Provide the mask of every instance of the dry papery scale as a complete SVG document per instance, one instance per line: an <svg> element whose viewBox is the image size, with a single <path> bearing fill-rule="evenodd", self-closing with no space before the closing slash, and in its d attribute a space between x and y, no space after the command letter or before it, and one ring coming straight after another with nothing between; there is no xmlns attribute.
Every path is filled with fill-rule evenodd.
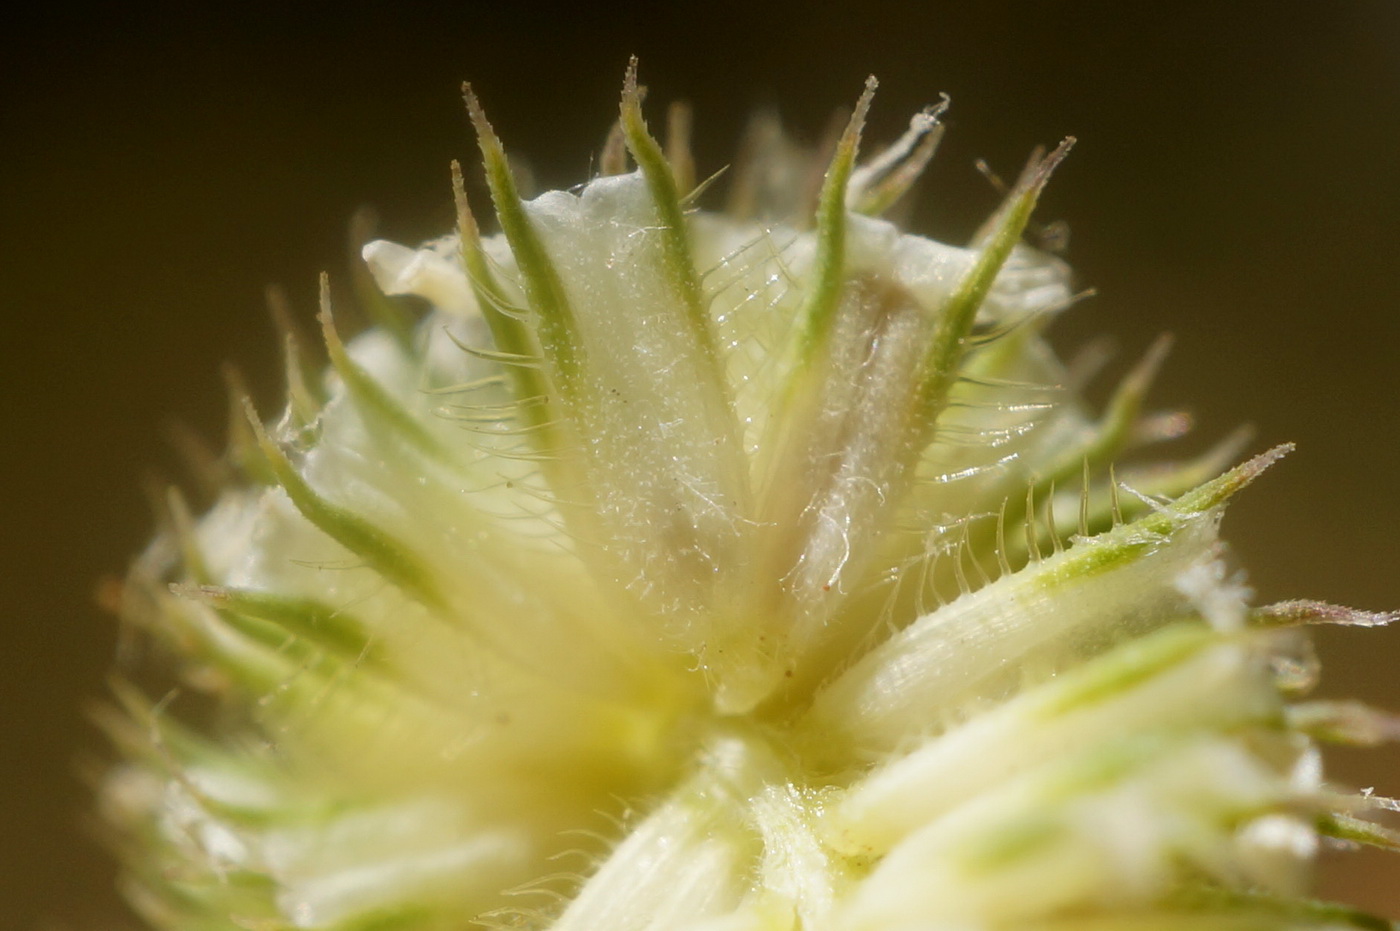
<svg viewBox="0 0 1400 931"><path fill-rule="evenodd" d="M523 928L684 931L1053 931L1390 928L1390 923L1306 898L1312 863L1324 846L1398 843L1376 817L1396 803L1323 781L1320 743L1373 744L1397 736L1394 719L1357 704L1306 699L1316 677L1307 624L1383 625L1395 617L1303 601L1255 607L1216 535L1225 502L1289 450L1280 446L1228 469L1246 440L1234 436L1192 460L1147 462L1137 449L1184 432L1185 415L1142 411L1166 343L1155 344L1095 415L1079 394L1094 364L1061 365L1042 332L1074 298L1063 262L1022 242L1036 198L1071 143L1035 155L967 247L936 244L880 218L909 193L939 142L941 105L915 115L906 134L867 162L857 160L873 78L841 131L813 154L759 115L722 184L696 183L688 110L672 106L663 145L646 128L634 62L595 179L524 201L501 143L469 88L465 93L500 234L483 236L454 164L458 231L418 248L370 241L352 281L372 324L344 336L323 277L319 320L328 362L318 362L283 312L287 407L264 422L232 379L233 420L226 452L191 456L209 505L193 509L177 489L159 495L160 532L112 596L132 636L113 705L100 715L122 758L104 777L100 796L131 903L152 927L193 931Z"/></svg>

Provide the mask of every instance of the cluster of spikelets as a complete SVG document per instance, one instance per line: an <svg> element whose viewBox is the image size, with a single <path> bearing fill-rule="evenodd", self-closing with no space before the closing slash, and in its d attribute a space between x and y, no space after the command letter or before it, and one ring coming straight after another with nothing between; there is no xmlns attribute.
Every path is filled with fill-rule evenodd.
<svg viewBox="0 0 1400 931"><path fill-rule="evenodd" d="M468 91L500 234L482 238L457 177L458 233L418 249L370 242L361 273L389 295L416 295L427 308L411 327L382 293L383 323L343 341L323 283L324 373L288 338L288 408L274 423L239 408L220 492L200 517L171 493L162 531L119 594L139 639L179 681L155 704L127 685L107 723L125 758L103 788L133 903L154 927L190 931L548 928L558 931L1052 931L1386 928L1387 923L1305 899L1310 864L1323 843L1396 843L1365 815L1394 803L1324 784L1315 739L1371 743L1397 730L1386 717L1356 705L1302 700L1314 677L1304 624L1380 624L1392 618L1302 601L1257 608L1223 564L1217 528L1225 502L1283 454L1278 448L1223 473L1238 442L1188 462L1114 467L1119 455L1183 430L1183 417L1140 412L1159 346L1093 416L1074 393L1088 372L1060 365L1041 331L1072 298L1063 264L1021 242L1036 197L1068 146L1035 157L967 249L910 236L878 217L910 190L939 139L938 109L918 114L904 137L865 164L856 155L874 81L821 157L802 151L761 120L732 173L727 211L699 212L685 111L674 109L665 147L648 134L633 71L597 177L577 191L521 199L501 144Z"/></svg>

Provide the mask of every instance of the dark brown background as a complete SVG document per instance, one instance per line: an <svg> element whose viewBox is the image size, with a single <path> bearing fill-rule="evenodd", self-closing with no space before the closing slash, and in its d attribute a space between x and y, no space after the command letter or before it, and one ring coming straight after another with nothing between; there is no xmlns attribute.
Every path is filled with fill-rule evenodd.
<svg viewBox="0 0 1400 931"><path fill-rule="evenodd" d="M1262 446L1295 439L1301 449L1237 504L1225 528L1263 597L1317 596L1373 608L1400 607L1396 289L1400 220L1400 5L1393 1L1091 2L587 4L565 16L537 4L503 1L368 8L343 3L190 15L181 4L143 4L105 15L64 7L6 27L0 119L0 305L3 309L3 563L0 926L111 927L116 907L106 860L82 835L86 795L74 776L76 759L101 747L80 714L100 694L114 636L90 596L101 573L118 571L148 533L138 477L173 462L159 442L161 420L174 414L211 433L221 429L220 361L238 360L269 407L277 386L273 339L262 308L262 286L282 281L305 306L319 269L340 270L344 221L359 202L379 205L389 233L410 241L448 228L447 160L473 152L456 91L460 79L474 80L506 142L555 184L582 180L613 110L626 55L639 53L654 105L687 95L698 112L702 168L718 168L752 104L777 100L796 127L815 134L834 105L851 102L869 71L882 77L873 134L892 136L915 107L950 92L952 128L920 210L923 229L964 236L993 202L971 164L978 155L1011 173L1031 146L1075 133L1082 141L1051 187L1042 216L1071 222L1071 259L1101 295L1064 322L1064 342L1107 330L1134 356L1163 328L1179 337L1157 398L1197 409L1205 439L1252 420ZM1400 630L1324 636L1330 692L1355 691L1399 707ZM1370 856L1330 871L1331 889L1400 915L1400 861ZM1397 754L1341 758L1339 775L1400 794Z"/></svg>

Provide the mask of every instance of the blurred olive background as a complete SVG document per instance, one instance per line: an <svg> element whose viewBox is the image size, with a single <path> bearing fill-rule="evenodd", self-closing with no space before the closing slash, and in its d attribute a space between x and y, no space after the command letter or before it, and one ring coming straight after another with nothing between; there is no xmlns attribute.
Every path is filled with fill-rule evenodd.
<svg viewBox="0 0 1400 931"><path fill-rule="evenodd" d="M265 284L284 283L309 320L316 273L344 270L345 221L360 203L379 207L385 234L408 242L447 230L451 221L447 161L473 154L457 88L472 79L505 142L551 186L583 180L612 115L627 55L640 54L653 114L681 95L695 103L701 169L721 167L751 107L774 101L798 131L816 136L834 106L851 103L870 71L882 78L870 135L891 138L914 109L949 92L951 128L916 213L921 229L964 238L995 202L973 160L1012 175L1031 147L1075 133L1081 141L1044 198L1041 217L1070 223L1069 259L1099 295L1057 326L1066 348L1102 332L1119 338L1118 373L1162 329L1178 337L1156 399L1198 412L1199 434L1178 448L1194 452L1243 421L1258 426L1254 449L1293 439L1300 449L1233 507L1225 528L1262 599L1313 596L1371 608L1400 607L1397 356L1400 345L1400 3L1390 0L1195 2L751 2L583 4L567 15L535 2L235 5L220 13L188 4L125 4L110 14L60 4L6 26L0 78L0 306L3 310L3 566L0 927L125 928L106 857L88 838L89 797L76 773L104 752L83 711L102 696L115 627L95 606L94 588L142 545L150 526L139 484L144 473L179 474L161 434L171 417L218 437L224 425L219 363L237 361L267 412L278 394L276 344L262 303ZM1324 631L1327 693L1354 692L1400 708L1400 632ZM1400 916L1400 860L1366 855L1327 869L1328 890ZM1400 755L1339 754L1337 778L1400 794Z"/></svg>

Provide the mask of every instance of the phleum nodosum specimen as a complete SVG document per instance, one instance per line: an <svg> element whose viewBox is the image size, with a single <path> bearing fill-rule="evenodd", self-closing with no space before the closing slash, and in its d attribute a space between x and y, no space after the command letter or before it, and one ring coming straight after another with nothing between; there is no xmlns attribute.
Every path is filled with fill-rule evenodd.
<svg viewBox="0 0 1400 931"><path fill-rule="evenodd" d="M417 249L370 241L358 274L378 323L351 337L339 329L322 279L323 368L287 328L287 409L267 422L236 396L229 450L203 472L219 488L201 515L170 491L160 532L120 590L121 609L165 680L117 687L120 708L103 716L123 757L102 790L132 902L154 928L188 930L546 928L573 931L1018 931L1386 928L1388 923L1306 899L1311 862L1327 843L1397 843L1372 814L1395 803L1324 783L1316 742L1375 743L1397 732L1390 718L1356 704L1306 700L1314 675L1306 624L1380 625L1392 618L1307 601L1258 607L1224 560L1217 529L1226 502L1286 451L1279 447L1236 466L1237 439L1189 462L1116 461L1185 428L1183 416L1142 412L1160 344L1094 413L1075 394L1086 374L1056 360L1042 330L1073 298L1062 262L1021 242L1038 193L1069 146L1035 155L968 248L936 244L879 218L912 188L942 132L933 107L876 158L857 159L874 80L820 158L759 117L729 177L707 193L688 154L688 112L673 107L664 146L647 131L633 69L597 177L575 191L521 198L500 141L467 91L500 234L483 236L455 169L458 232ZM698 208L728 185L724 212Z"/></svg>

